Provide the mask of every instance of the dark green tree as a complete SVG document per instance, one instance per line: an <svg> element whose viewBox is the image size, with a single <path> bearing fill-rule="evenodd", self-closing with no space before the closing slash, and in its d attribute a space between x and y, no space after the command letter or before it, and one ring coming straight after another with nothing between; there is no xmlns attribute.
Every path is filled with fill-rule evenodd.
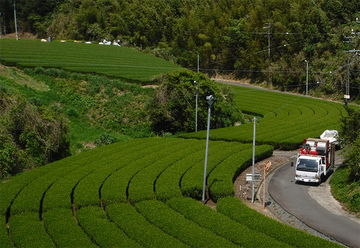
<svg viewBox="0 0 360 248"><path fill-rule="evenodd" d="M169 132L174 134L178 132L191 132L195 131L196 89L195 81L199 83L198 120L198 130L202 130L206 129L208 114L208 105L206 101L206 96L213 95L216 100L213 106L211 117L211 128L218 128L231 126L238 122L244 121L241 111L237 107L234 101L235 95L230 87L226 85L221 85L214 82L208 78L205 74L201 74L186 70L180 70L158 77L161 83L156 92L151 108L151 119L154 131L159 134Z"/></svg>
<svg viewBox="0 0 360 248"><path fill-rule="evenodd" d="M344 159L344 164L349 167L351 172L350 176L350 180L354 181L358 181L360 178L360 110L358 109L356 110L349 108L348 109L349 116L341 118L341 127L339 131L340 144L344 147L343 153Z"/></svg>

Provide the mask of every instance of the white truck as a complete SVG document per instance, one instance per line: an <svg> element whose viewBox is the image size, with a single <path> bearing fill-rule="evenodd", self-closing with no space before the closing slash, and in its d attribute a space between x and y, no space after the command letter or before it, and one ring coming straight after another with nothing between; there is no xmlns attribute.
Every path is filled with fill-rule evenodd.
<svg viewBox="0 0 360 248"><path fill-rule="evenodd" d="M299 154L297 156L295 168L295 178L296 182L315 183L320 184L324 178L329 172L333 168L335 160L335 143L330 143L329 139L323 139L309 138L303 140L303 145L301 146ZM290 164L293 166L293 163Z"/></svg>

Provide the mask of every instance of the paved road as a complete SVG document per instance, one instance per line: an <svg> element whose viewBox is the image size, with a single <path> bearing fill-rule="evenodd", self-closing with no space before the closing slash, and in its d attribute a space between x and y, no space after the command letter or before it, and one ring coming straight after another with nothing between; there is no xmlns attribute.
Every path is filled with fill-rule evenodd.
<svg viewBox="0 0 360 248"><path fill-rule="evenodd" d="M269 183L268 189L271 196L275 202L292 215L299 219L307 225L320 232L350 247L360 247L360 225L358 219L353 219L349 216L342 214L340 210L332 210L332 205L336 205L336 201L332 197L330 193L326 193L326 182L319 185L321 186L295 183L294 174L294 169L289 163L281 167L273 174ZM326 206L327 203L329 207Z"/></svg>

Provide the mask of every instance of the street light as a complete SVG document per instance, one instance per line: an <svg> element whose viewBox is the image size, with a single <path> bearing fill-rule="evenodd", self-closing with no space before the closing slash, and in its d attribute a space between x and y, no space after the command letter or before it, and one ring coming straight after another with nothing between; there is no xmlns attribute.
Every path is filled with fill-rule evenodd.
<svg viewBox="0 0 360 248"><path fill-rule="evenodd" d="M307 63L306 76L306 97L308 94L308 67L309 61L307 60L304 61Z"/></svg>
<svg viewBox="0 0 360 248"><path fill-rule="evenodd" d="M209 135L210 126L211 110L212 104L213 104L215 100L213 96L211 95L209 96L207 96L206 99L208 103L209 107L208 108L208 119L207 130L206 147L205 159L204 174L203 188L202 201L203 205L205 202L206 182L207 166L208 153Z"/></svg>
<svg viewBox="0 0 360 248"><path fill-rule="evenodd" d="M198 122L198 84L200 84L196 81L194 81L194 84L196 84L196 113L195 128L195 132L197 132Z"/></svg>

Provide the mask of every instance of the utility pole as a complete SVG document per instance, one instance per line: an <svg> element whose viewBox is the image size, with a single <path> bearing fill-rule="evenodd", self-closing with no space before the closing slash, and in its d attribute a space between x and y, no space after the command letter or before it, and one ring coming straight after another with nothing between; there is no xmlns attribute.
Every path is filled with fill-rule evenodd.
<svg viewBox="0 0 360 248"><path fill-rule="evenodd" d="M254 191L255 185L254 187L255 175L255 171L254 167L255 163L255 145L256 129L256 117L254 117L254 121L253 134L253 149L252 166L252 203L254 203L254 192L255 190Z"/></svg>
<svg viewBox="0 0 360 248"><path fill-rule="evenodd" d="M0 40L1 38L2 31L1 26L1 12L0 14Z"/></svg>
<svg viewBox="0 0 360 248"><path fill-rule="evenodd" d="M197 73L199 73L199 52L197 52Z"/></svg>
<svg viewBox="0 0 360 248"><path fill-rule="evenodd" d="M345 37L346 41L342 41L345 43L348 43L348 47L347 51L348 55L347 62L347 73L346 86L344 98L345 105L347 105L349 103L350 99L350 62L351 58L350 57L350 53L355 53L356 56L360 51L360 50L355 50L355 48L352 50L350 50L350 46L354 43L353 39L355 38L354 35L356 35L359 39L360 37L360 32L356 32L352 29L350 34L354 36ZM360 22L359 18L356 18L356 23L359 24L360 24Z"/></svg>
<svg viewBox="0 0 360 248"><path fill-rule="evenodd" d="M269 63L270 65L271 52L271 48L270 50L271 44L271 32L270 28L272 24L273 23L266 23L267 26L262 28L267 29L268 29L268 32L266 36L268 37L268 55Z"/></svg>
<svg viewBox="0 0 360 248"><path fill-rule="evenodd" d="M196 81L194 81L194 84L196 84L196 111L195 126L195 132L197 132L198 126L198 84L200 84Z"/></svg>
<svg viewBox="0 0 360 248"><path fill-rule="evenodd" d="M268 38L268 71L269 69L268 74L269 72L268 79L268 83L269 85L271 81L270 78L270 71L271 55L271 48L270 50L271 46L271 32L270 28L272 24L273 23L266 23L266 26L262 28L267 29L268 29L267 35L266 35Z"/></svg>
<svg viewBox="0 0 360 248"><path fill-rule="evenodd" d="M16 0L14 0L14 16L15 26L16 36L16 40L18 40L18 33L17 24L16 9Z"/></svg>
<svg viewBox="0 0 360 248"><path fill-rule="evenodd" d="M209 107L208 108L208 119L207 130L206 147L205 160L204 173L203 190L202 199L202 203L205 204L206 183L207 173L207 163L208 155L209 137L210 124L211 114L211 107L215 100L213 96L211 95L209 96L207 96L206 99L208 103Z"/></svg>
<svg viewBox="0 0 360 248"><path fill-rule="evenodd" d="M308 96L308 69L309 61L307 60L304 61L307 63L306 76L306 96Z"/></svg>

